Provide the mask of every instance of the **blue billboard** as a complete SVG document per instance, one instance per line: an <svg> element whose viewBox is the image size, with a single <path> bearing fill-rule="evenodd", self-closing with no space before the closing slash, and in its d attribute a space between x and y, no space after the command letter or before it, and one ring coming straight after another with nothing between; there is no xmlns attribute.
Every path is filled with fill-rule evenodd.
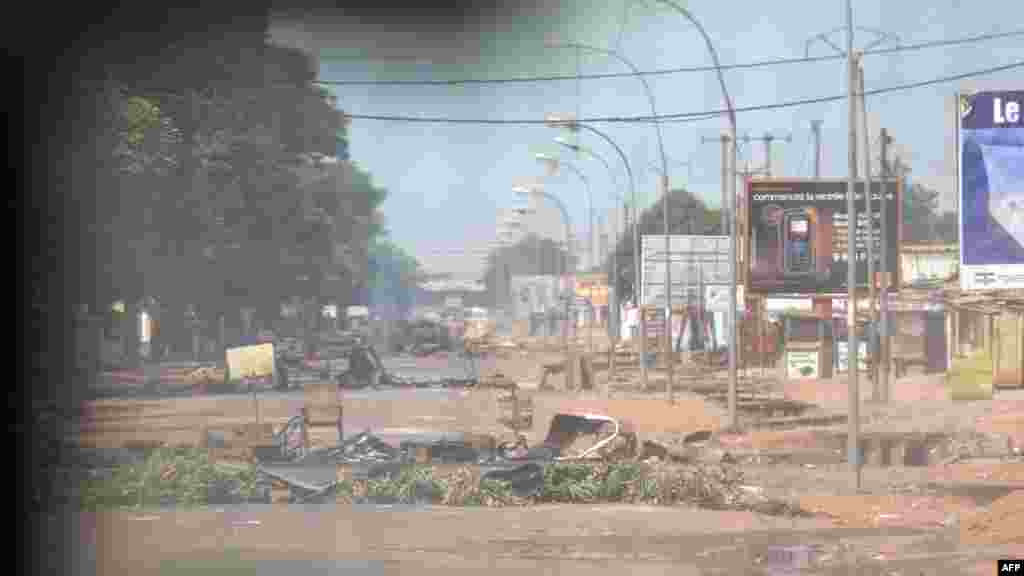
<svg viewBox="0 0 1024 576"><path fill-rule="evenodd" d="M966 290L1024 288L1024 114L1024 91L996 91L958 95L959 115L958 147L960 210L960 269L961 287Z"/></svg>

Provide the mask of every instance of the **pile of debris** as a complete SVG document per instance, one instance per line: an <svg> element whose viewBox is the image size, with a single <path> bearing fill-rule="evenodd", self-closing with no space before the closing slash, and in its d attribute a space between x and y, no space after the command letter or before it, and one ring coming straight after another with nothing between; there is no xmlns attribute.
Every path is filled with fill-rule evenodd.
<svg viewBox="0 0 1024 576"><path fill-rule="evenodd" d="M740 470L727 458L707 462L692 455L710 436L704 431L686 438L690 452L666 448L649 440L640 446L632 423L601 414L563 413L555 415L545 440L538 446L528 446L524 436L500 444L493 436L464 433L419 433L394 447L367 430L346 439L339 446L312 451L294 460L264 461L258 467L260 473L291 492L291 501L305 502L332 497L355 502L439 502L453 504L513 505L534 502L616 502L672 505L689 504L716 509L749 509L771 514L798 514L799 507L765 498L758 489L743 485Z"/></svg>
<svg viewBox="0 0 1024 576"><path fill-rule="evenodd" d="M420 357L428 356L441 351L449 351L453 349L453 340L448 327L440 322L429 319L422 318L409 322L400 322L396 327L394 338L394 351Z"/></svg>
<svg viewBox="0 0 1024 576"><path fill-rule="evenodd" d="M1024 522L1019 521L1024 511L1024 490L1016 490L1008 495L993 502L987 509L972 516L960 525L960 540L965 543L994 545L1024 542Z"/></svg>

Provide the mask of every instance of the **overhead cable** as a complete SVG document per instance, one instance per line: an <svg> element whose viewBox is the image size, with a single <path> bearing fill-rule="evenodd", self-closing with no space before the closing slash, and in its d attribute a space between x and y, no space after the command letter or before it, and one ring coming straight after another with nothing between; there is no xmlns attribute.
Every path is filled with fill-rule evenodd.
<svg viewBox="0 0 1024 576"><path fill-rule="evenodd" d="M416 123L451 124L509 125L544 125L550 122L544 119L482 119L393 115L346 114L345 118L353 120L365 120ZM576 122L583 124L615 123L694 122L714 118L729 113L724 109L708 111L625 117L598 117L577 119ZM983 69L970 72L911 83L863 91L865 96L871 96L902 91L996 73L1013 69L1024 67L1024 61L1019 61L1011 64ZM809 98L735 108L735 113L743 113L787 108L846 100L847 94L832 96Z"/></svg>
<svg viewBox="0 0 1024 576"><path fill-rule="evenodd" d="M716 67L709 65L702 65L647 71L619 73L550 75L503 78L454 79L442 80L317 80L313 83L326 86L383 86L387 85L404 86L441 86L479 84L502 84L607 79L637 76L652 76L715 71ZM863 55L878 55L973 43L1020 36L1024 36L1024 30L986 34L954 39L939 40L867 50ZM824 56L778 58L742 63L723 65L721 70L749 69L773 66L830 61L845 59L845 55L831 55Z"/></svg>

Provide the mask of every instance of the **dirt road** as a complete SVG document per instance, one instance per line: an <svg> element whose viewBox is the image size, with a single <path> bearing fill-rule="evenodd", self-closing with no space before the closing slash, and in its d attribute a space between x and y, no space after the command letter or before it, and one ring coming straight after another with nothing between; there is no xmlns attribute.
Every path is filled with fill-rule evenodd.
<svg viewBox="0 0 1024 576"><path fill-rule="evenodd" d="M816 550L808 565L817 574L847 573L852 567L860 574L918 573L967 574L975 566L994 563L995 558L1021 552L1019 547L965 547L948 534L896 528L885 530L831 529L823 519L784 520L745 513L628 506L552 506L517 509L379 509L344 507L311 508L261 506L226 510L124 512L80 515L52 520L77 524L80 547L65 561L96 570L95 574L192 573L315 574L426 574L475 573L610 574L772 574L764 569L788 563L777 554L780 547L808 547Z"/></svg>
<svg viewBox="0 0 1024 576"><path fill-rule="evenodd" d="M313 512L287 508L252 508L227 512L210 510L76 515L73 522L83 530L77 559L105 574L182 570L278 574L285 573L422 574L460 572L599 574L753 574L765 565L770 545L821 545L816 573L847 573L854 564L859 574L925 573L989 574L997 556L1024 556L1024 539L1010 528L1021 499L1009 491L1024 489L1021 464L970 461L957 464L864 469L864 494L853 493L845 464L798 464L744 465L746 482L775 497L798 498L805 507L822 512L819 518L795 520L772 519L745 513L656 508L568 506L494 510L480 509L377 510L330 507ZM200 426L238 423L254 419L252 399L246 396L168 398L159 401L105 400L89 404L77 438L85 444L116 446L127 440L146 439L194 443ZM496 396L491 392L401 390L351 393L345 396L346 431L399 429L499 431ZM995 431L1023 440L1024 398L1010 393L984 402L954 403L944 399L934 378L898 384L893 402L883 406L864 404L864 431ZM532 442L539 442L556 410L604 411L633 420L642 435L655 437L721 427L721 409L681 392L672 406L658 394L643 398L604 398L595 393L535 392ZM756 432L719 438L727 449L824 451L819 432ZM787 394L840 412L846 408L843 383L821 383L784 385ZM281 422L297 413L304 399L301 393L262 393L259 411L263 420ZM515 354L484 364L485 371L500 371L517 380L536 380L542 359L536 355ZM841 548L840 537L852 545Z"/></svg>

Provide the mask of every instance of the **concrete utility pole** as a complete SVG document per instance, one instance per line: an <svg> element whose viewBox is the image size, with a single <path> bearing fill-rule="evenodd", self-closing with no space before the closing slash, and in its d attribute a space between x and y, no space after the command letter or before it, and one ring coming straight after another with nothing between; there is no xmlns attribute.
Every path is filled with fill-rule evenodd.
<svg viewBox="0 0 1024 576"><path fill-rule="evenodd" d="M721 153L721 203L720 208L721 234L725 235L728 234L729 224L728 201L729 187L728 183L729 179L729 163L730 137L728 133L724 133L716 138L712 138L702 137L702 143L720 143L722 148Z"/></svg>
<svg viewBox="0 0 1024 576"><path fill-rule="evenodd" d="M881 240L881 267L883 271L881 283L880 310L880 365L879 384L882 402L888 402L890 396L889 381L890 372L889 367L889 356L890 348L888 302L889 281L888 244L893 239L888 238L887 223L888 219L887 200L885 196L885 185L889 178L888 149L891 139L886 129L882 128L880 132L880 161L881 177L883 184L883 197L880 210L882 223L880 232Z"/></svg>
<svg viewBox="0 0 1024 576"><path fill-rule="evenodd" d="M873 330L877 330L878 323L876 301L876 278L874 228L874 216L871 167L870 140L868 125L866 102L864 91L864 78L863 59L861 54L858 58L858 80L862 133L862 139L864 146L864 164L866 227L866 237L868 268L869 315ZM869 343L870 349L867 354L871 359L870 371L872 383L872 399L876 402L880 401L877 361L874 352L875 338L873 334ZM882 186L883 196L880 201L884 204L884 182Z"/></svg>
<svg viewBox="0 0 1024 576"><path fill-rule="evenodd" d="M857 57L854 52L854 32L852 0L844 0L845 20L844 26L816 35L806 42L806 55L810 56L810 45L817 40L825 43L841 56L845 56L847 69L847 99L849 135L849 172L847 184L847 242L847 277L848 287L847 294L848 358L849 396L848 433L848 461L854 474L855 486L859 490L861 483L861 472L859 448L859 417L858 354L856 334L856 233L857 217L854 190L857 177L857 108L855 92L858 81ZM896 36L877 29L856 26L856 29L876 34L876 40L863 48L864 52L888 40L899 40ZM846 40L845 50L830 40L829 35L841 31L845 32Z"/></svg>
<svg viewBox="0 0 1024 576"><path fill-rule="evenodd" d="M848 452L848 461L854 475L855 488L859 490L861 485L861 473L859 447L859 417L860 397L858 383L858 364L856 328L856 311L857 307L856 292L856 225L857 221L855 195L855 182L857 169L856 114L856 102L854 93L857 79L856 59L853 50L853 23L852 0L845 0L846 10L847 44L846 42L848 128L849 132L848 147L849 173L847 183L847 250L848 254L847 271L847 335L848 339L847 368L849 381L848 398L849 403L847 448Z"/></svg>
<svg viewBox="0 0 1024 576"><path fill-rule="evenodd" d="M822 155L821 150L821 130L822 120L811 120L811 127L814 137L814 149L815 153L814 164L814 179L820 179L820 168Z"/></svg>

